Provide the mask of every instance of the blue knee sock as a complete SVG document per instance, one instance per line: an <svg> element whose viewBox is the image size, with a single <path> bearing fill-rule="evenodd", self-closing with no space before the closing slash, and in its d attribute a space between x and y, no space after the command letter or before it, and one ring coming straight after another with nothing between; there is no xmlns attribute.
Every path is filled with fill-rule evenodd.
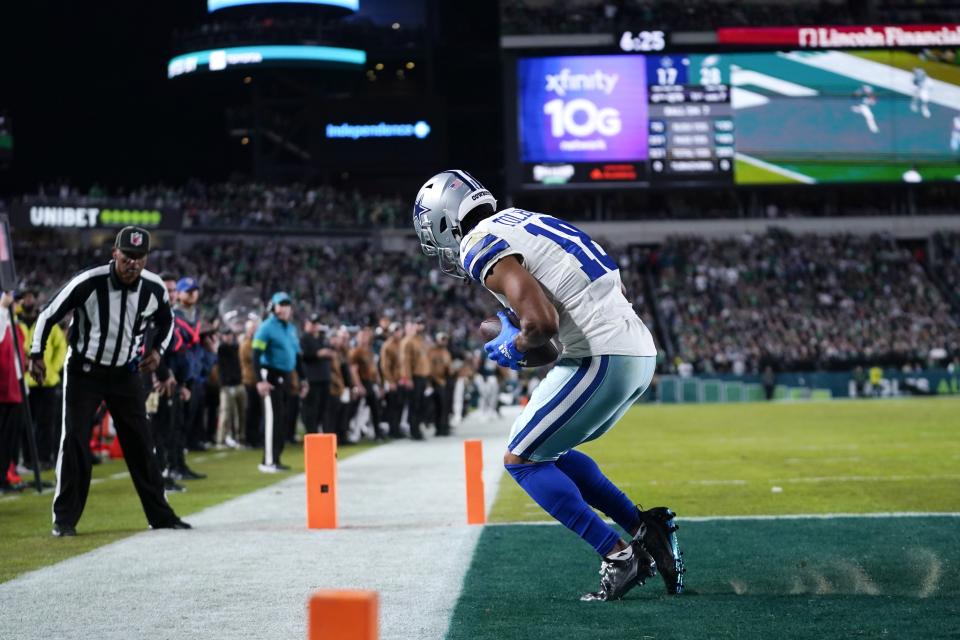
<svg viewBox="0 0 960 640"><path fill-rule="evenodd" d="M583 498L577 487L571 479L557 468L553 461L533 464L506 464L505 468L538 505L587 542L601 555L608 554L620 538L619 534L594 512Z"/></svg>
<svg viewBox="0 0 960 640"><path fill-rule="evenodd" d="M605 476L592 458L576 450L570 450L557 460L556 466L573 481L588 504L604 513L630 534L640 525L637 508L628 497Z"/></svg>

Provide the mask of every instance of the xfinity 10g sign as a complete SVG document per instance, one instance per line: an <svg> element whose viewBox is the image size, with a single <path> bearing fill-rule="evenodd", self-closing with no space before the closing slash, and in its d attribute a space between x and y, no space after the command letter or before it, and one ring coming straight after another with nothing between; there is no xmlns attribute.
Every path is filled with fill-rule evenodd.
<svg viewBox="0 0 960 640"><path fill-rule="evenodd" d="M570 56L522 59L518 61L518 112L522 161L527 162L577 162L642 160L647 158L647 101L646 68L643 56L612 55L608 56Z"/></svg>

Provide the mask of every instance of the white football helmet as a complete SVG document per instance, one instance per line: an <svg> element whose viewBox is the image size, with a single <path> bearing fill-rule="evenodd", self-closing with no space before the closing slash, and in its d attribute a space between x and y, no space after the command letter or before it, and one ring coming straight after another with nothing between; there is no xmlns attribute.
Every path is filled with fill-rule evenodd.
<svg viewBox="0 0 960 640"><path fill-rule="evenodd" d="M440 267L443 272L463 279L466 275L460 264L459 253L462 236L460 224L467 214L478 206L489 205L496 211L496 201L490 192L466 171L458 170L446 170L430 178L418 192L413 211L413 222L424 253L429 256L438 256Z"/></svg>

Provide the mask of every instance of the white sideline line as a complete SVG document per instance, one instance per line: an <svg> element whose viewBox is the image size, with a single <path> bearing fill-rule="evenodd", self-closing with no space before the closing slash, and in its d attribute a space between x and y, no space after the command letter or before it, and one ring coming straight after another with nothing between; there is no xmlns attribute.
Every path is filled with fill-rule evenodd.
<svg viewBox="0 0 960 640"><path fill-rule="evenodd" d="M681 515L677 516L677 520L681 522L745 521L805 520L826 520L840 518L874 519L930 517L960 518L960 512L879 512L877 513L838 513L814 514L750 515L706 516L697 516L685 517ZM485 526L547 526L560 525L560 522L550 521L490 522Z"/></svg>
<svg viewBox="0 0 960 640"><path fill-rule="evenodd" d="M770 479L769 482L774 483L807 483L830 482L862 482L885 481L928 480L955 480L960 479L960 474L943 474L939 475L904 475L882 476L830 476L775 479Z"/></svg>
<svg viewBox="0 0 960 640"><path fill-rule="evenodd" d="M745 154L738 152L735 155L736 158L758 167L793 179L805 184L815 184L816 180L803 174L775 165Z"/></svg>

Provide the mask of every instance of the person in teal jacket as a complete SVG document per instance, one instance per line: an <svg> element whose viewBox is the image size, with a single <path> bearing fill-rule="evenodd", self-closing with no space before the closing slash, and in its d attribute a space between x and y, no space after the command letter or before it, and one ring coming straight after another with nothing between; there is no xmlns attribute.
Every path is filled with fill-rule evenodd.
<svg viewBox="0 0 960 640"><path fill-rule="evenodd" d="M297 371L300 382L300 397L305 396L308 391L302 360L302 352L297 330L290 321L293 313L291 297L285 292L276 292L270 300L271 314L255 333L252 343L254 365L258 375L257 390L264 402L264 456L258 470L265 473L274 473L289 470L288 466L281 463L280 458L286 438L286 427L288 423L288 415L292 402L291 373Z"/></svg>

